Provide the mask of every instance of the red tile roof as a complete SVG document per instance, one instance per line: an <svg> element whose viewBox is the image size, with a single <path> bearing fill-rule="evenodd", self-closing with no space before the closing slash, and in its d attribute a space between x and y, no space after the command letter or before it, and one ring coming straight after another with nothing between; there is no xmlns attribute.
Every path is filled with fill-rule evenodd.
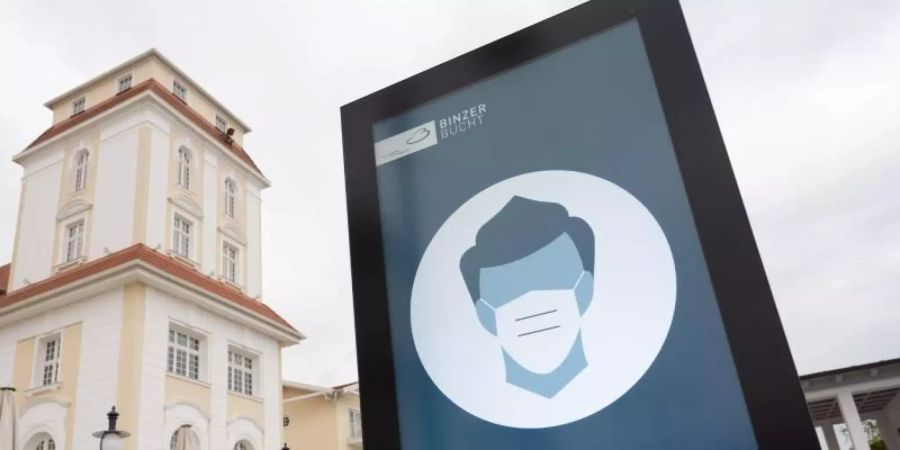
<svg viewBox="0 0 900 450"><path fill-rule="evenodd" d="M188 282L210 294L263 317L295 333L300 334L288 322L265 304L244 294L230 285L203 274L186 264L152 249L142 244L135 245L71 269L60 272L46 279L10 292L4 297L0 296L0 314L7 307L64 286L68 284L105 271L131 261L141 261L167 273ZM0 278L5 270L8 279L9 265L0 267Z"/></svg>
<svg viewBox="0 0 900 450"><path fill-rule="evenodd" d="M130 89L103 101L87 109L83 112L70 117L50 127L35 139L26 149L31 148L52 138L107 111L144 92L151 91L187 118L211 137L219 142L227 148L237 157L246 163L261 176L261 171L245 150L235 142L229 142L228 138L208 120L200 115L155 80L151 79L136 85Z"/></svg>

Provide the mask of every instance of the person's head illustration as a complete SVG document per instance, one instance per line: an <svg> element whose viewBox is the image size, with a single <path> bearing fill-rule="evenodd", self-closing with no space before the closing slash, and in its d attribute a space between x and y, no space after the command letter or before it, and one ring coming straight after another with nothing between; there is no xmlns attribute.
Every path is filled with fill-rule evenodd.
<svg viewBox="0 0 900 450"><path fill-rule="evenodd" d="M506 367L507 382L548 398L553 397L587 366L582 347L580 333L581 317L590 306L594 289L593 279L595 247L593 231L584 220L569 216L568 211L559 204L532 200L515 196L499 212L481 227L476 237L476 244L463 255L460 262L460 269L482 326L500 340Z"/></svg>

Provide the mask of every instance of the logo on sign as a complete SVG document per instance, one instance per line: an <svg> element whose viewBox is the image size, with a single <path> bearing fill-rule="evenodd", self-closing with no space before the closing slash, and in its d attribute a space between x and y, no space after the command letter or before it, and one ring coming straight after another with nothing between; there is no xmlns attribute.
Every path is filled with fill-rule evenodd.
<svg viewBox="0 0 900 450"><path fill-rule="evenodd" d="M431 121L408 130L375 143L375 151L376 165L384 164L414 153L428 148L438 143L435 121Z"/></svg>

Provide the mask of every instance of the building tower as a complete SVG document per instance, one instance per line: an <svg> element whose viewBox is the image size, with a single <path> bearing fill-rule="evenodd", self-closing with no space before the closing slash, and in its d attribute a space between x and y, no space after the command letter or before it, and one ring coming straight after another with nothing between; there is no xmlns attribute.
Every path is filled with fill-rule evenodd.
<svg viewBox="0 0 900 450"><path fill-rule="evenodd" d="M13 159L24 168L12 263L0 269L0 385L16 386L20 437L25 449L64 450L94 450L99 443L90 433L106 428L106 413L113 404L121 414L120 428L132 432L125 449L167 450L174 431L188 424L204 449L280 449L281 427L281 347L297 343L303 335L261 301L261 191L270 184L241 145L250 128L156 50L150 50L45 103L53 112L53 125Z"/></svg>

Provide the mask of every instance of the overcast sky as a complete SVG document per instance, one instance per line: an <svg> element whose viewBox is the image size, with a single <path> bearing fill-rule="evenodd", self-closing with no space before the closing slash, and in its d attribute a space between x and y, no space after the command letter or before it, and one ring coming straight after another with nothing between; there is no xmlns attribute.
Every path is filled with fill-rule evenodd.
<svg viewBox="0 0 900 450"><path fill-rule="evenodd" d="M0 212L0 260L9 261L14 233L21 169L9 160L50 124L51 113L40 105L47 100L149 48L159 49L254 129L244 144L274 185L264 193L264 299L309 337L285 353L284 376L291 380L330 385L356 380L339 111L343 104L580 3L572 0L332 0L227 2L85 0L77 2L27 1L0 3L0 55L5 63L0 75ZM900 3L895 0L838 1L832 0L683 0L685 13L799 371L805 373L900 356L900 307L900 46Z"/></svg>

